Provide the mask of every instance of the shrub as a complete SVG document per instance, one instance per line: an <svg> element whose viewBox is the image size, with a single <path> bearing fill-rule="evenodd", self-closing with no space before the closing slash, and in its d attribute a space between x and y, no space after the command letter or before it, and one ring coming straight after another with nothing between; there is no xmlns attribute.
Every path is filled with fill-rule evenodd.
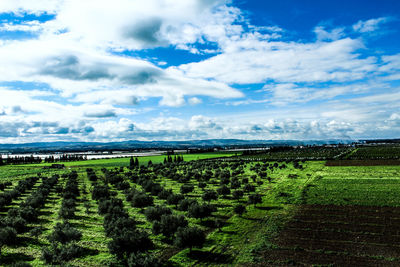
<svg viewBox="0 0 400 267"><path fill-rule="evenodd" d="M188 210L188 215L189 217L198 218L202 219L206 217L209 217L214 210L215 212L215 208L212 206L208 204L203 204L203 205L196 203L195 203L191 205Z"/></svg>
<svg viewBox="0 0 400 267"><path fill-rule="evenodd" d="M153 198L145 193L141 192L142 193L138 193L133 196L131 203L133 207L142 208L153 205Z"/></svg>
<svg viewBox="0 0 400 267"><path fill-rule="evenodd" d="M234 199L238 199L237 200L243 197L244 193L243 190L236 190L234 191L233 191L232 195Z"/></svg>
<svg viewBox="0 0 400 267"><path fill-rule="evenodd" d="M184 199L184 196L180 194L171 194L167 199L167 203L171 205L176 205L176 207L178 203L183 199Z"/></svg>
<svg viewBox="0 0 400 267"><path fill-rule="evenodd" d="M194 186L192 185L185 184L181 186L180 191L182 194L186 194L192 192L194 190Z"/></svg>
<svg viewBox="0 0 400 267"><path fill-rule="evenodd" d="M148 207L145 212L145 215L148 221L160 221L162 216L163 215L167 215L172 214L172 213L171 209L165 206L156 206L154 207Z"/></svg>
<svg viewBox="0 0 400 267"><path fill-rule="evenodd" d="M254 204L255 207L257 205L255 204L262 203L262 199L261 195L257 194L251 194L253 195L249 195L248 203L250 204Z"/></svg>
<svg viewBox="0 0 400 267"><path fill-rule="evenodd" d="M217 192L213 190L207 190L203 193L202 198L203 200L209 202L212 200L217 200L218 198Z"/></svg>
<svg viewBox="0 0 400 267"><path fill-rule="evenodd" d="M188 225L188 223L184 216L180 215L162 215L160 221L155 221L152 228L153 233L157 235L159 234L163 234L166 238L171 238L175 233L179 227L184 227Z"/></svg>
<svg viewBox="0 0 400 267"><path fill-rule="evenodd" d="M197 200L191 199L183 199L179 202L178 206L178 210L183 211L188 211L188 210L190 206L191 205L195 203L198 203Z"/></svg>
<svg viewBox="0 0 400 267"><path fill-rule="evenodd" d="M236 205L234 208L234 212L240 216L246 211L246 207L240 204Z"/></svg>
<svg viewBox="0 0 400 267"><path fill-rule="evenodd" d="M152 255L147 253L143 253L137 252L139 253L131 253L129 256L127 263L128 267L155 267L162 266L159 260L160 259L158 259Z"/></svg>
<svg viewBox="0 0 400 267"><path fill-rule="evenodd" d="M108 246L110 253L115 254L119 259L126 257L130 254L135 252L144 251L151 249L155 246L154 245L149 237L147 233L141 231L135 230L128 230L123 232L119 235L114 237L109 243Z"/></svg>
<svg viewBox="0 0 400 267"><path fill-rule="evenodd" d="M230 194L230 189L225 185L223 185L217 189L217 193L220 195L225 196L229 194Z"/></svg>
<svg viewBox="0 0 400 267"><path fill-rule="evenodd" d="M191 253L193 247L197 247L200 248L202 247L204 243L206 238L205 233L201 230L197 228L193 227L185 227L183 228L179 228L176 234L176 238L174 244L179 247L182 248L189 248Z"/></svg>
<svg viewBox="0 0 400 267"><path fill-rule="evenodd" d="M78 241L82 238L82 233L68 223L57 223L52 233L49 237L49 241L54 242L58 242L62 244L65 244L74 241Z"/></svg>

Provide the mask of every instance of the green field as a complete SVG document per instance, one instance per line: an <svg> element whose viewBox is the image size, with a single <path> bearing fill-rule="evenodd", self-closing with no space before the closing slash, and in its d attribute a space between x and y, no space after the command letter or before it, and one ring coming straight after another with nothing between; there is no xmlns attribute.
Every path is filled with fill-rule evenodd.
<svg viewBox="0 0 400 267"><path fill-rule="evenodd" d="M92 197L93 189L99 185L106 185L114 198L122 200L123 208L130 218L135 220L137 229L147 234L154 245L146 254L161 260L164 265L181 266L248 265L265 261L265 251L276 246L274 240L303 205L345 205L400 206L400 166L327 167L324 161L288 162L242 161L238 160L230 161L215 160L203 161L197 160L231 155L229 154L208 153L184 155L185 163L157 164L164 162L164 156L157 156L138 158L142 167L128 170L129 159L125 158L74 162L66 162L64 170L43 169L44 164L0 166L0 182L11 181L12 185L6 188L5 192L11 191L22 180L40 173L42 177L49 177L55 174L61 175L55 186L51 188L43 206L38 209L39 215L38 220L28 223L28 230L41 226L43 229L37 237L33 237L30 231L18 233L16 244L3 246L1 250L0 263L6 265L22 261L35 266L48 266L42 257L44 248L50 248L49 237L53 232L57 223L61 223L65 220L60 217L60 210L63 205L63 192L58 190L66 187L69 176L64 175L76 170L79 195L76 199L74 215L67 221L83 235L79 240L73 243L82 251L65 262L73 266L115 266L127 264L129 255L118 258L110 252L108 245L113 237L106 234L104 226L105 215L98 212L100 202ZM142 191L153 199L153 205L162 205L171 210L173 215L183 215L189 227L195 227L206 233L206 239L201 248L194 248L192 252L178 246L174 242L175 234L170 239L162 234L155 234L153 222L148 220L144 212L148 207L135 207L127 197L131 192ZM172 190L173 194L179 195L182 185L193 186L193 191L185 194L183 198L196 201L202 205L209 203L217 209L203 219L191 217L189 211L181 210L152 191L155 185ZM19 209L22 203L43 184L44 179L38 179L34 186L15 199L1 210L0 219L5 218L12 208ZM217 200L206 201L201 198L205 190L220 190L225 183L231 192L218 194ZM261 202L255 205L248 202L250 195L258 194L262 197ZM234 207L239 204L246 206L246 211L241 215L234 213ZM86 169L91 168L98 178L97 182L90 181ZM232 192L236 190L244 190L244 196L234 200ZM199 187L199 182L205 182L205 189ZM153 162L152 166L146 167L149 160ZM127 184L124 190L121 181ZM152 184L147 186L146 182L151 180ZM224 178L228 171L229 179ZM238 184L234 185L234 179Z"/></svg>

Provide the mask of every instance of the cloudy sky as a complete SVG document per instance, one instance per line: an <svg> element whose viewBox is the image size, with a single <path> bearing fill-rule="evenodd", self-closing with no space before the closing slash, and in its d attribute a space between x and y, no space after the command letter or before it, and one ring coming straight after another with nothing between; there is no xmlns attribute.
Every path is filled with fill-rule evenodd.
<svg viewBox="0 0 400 267"><path fill-rule="evenodd" d="M306 0L257 1L253 0L84 0L0 0L0 143L16 143L46 141L182 140L220 138L263 139L291 139L400 138L400 0L365 1L361 0L338 0L334 1Z"/></svg>

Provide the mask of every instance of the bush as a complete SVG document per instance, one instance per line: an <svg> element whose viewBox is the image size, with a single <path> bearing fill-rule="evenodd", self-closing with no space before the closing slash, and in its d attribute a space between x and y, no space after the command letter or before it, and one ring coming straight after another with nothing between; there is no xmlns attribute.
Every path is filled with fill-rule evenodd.
<svg viewBox="0 0 400 267"><path fill-rule="evenodd" d="M188 210L188 215L189 217L198 218L202 219L206 217L209 217L215 209L214 207L208 204L200 205L202 204L195 203L191 205Z"/></svg>
<svg viewBox="0 0 400 267"><path fill-rule="evenodd" d="M98 213L101 214L105 214L110 213L114 210L119 208L119 209L123 210L123 203L121 199L113 198L106 200L101 200L98 205Z"/></svg>
<svg viewBox="0 0 400 267"><path fill-rule="evenodd" d="M160 262L157 258L150 254L146 253L131 253L128 259L127 263L128 267L155 267L162 266Z"/></svg>
<svg viewBox="0 0 400 267"><path fill-rule="evenodd" d="M154 244L152 242L147 233L141 231L135 230L129 230L123 232L119 235L114 237L108 244L109 251L116 256L121 259L128 256L129 254L139 252L145 251L153 248Z"/></svg>
<svg viewBox="0 0 400 267"><path fill-rule="evenodd" d="M172 213L171 209L165 206L156 206L154 207L148 207L145 212L145 215L148 221L160 221L162 216L163 215L167 215L172 214Z"/></svg>
<svg viewBox="0 0 400 267"><path fill-rule="evenodd" d="M180 201L178 205L178 210L183 211L188 211L188 210L190 206L191 205L195 203L198 203L197 200L191 199L184 199Z"/></svg>
<svg viewBox="0 0 400 267"><path fill-rule="evenodd" d="M17 237L17 233L15 229L11 227L3 227L5 228L0 228L0 253L1 251L2 246L7 245L13 245L15 242Z"/></svg>
<svg viewBox="0 0 400 267"><path fill-rule="evenodd" d="M50 247L44 247L42 251L42 260L46 262L48 264L62 264L62 263L79 257L82 253L82 248L73 243L69 243L69 244L62 245L60 246L54 245Z"/></svg>
<svg viewBox="0 0 400 267"><path fill-rule="evenodd" d="M223 185L217 189L217 193L220 195L226 196L226 195L230 194L230 189L225 185Z"/></svg>
<svg viewBox="0 0 400 267"><path fill-rule="evenodd" d="M253 195L249 195L248 203L250 204L254 204L255 207L257 205L255 204L262 203L262 199L261 195L257 194L251 194Z"/></svg>
<svg viewBox="0 0 400 267"><path fill-rule="evenodd" d="M203 193L202 198L203 200L209 202L212 200L217 200L218 198L217 192L213 190L207 190Z"/></svg>
<svg viewBox="0 0 400 267"><path fill-rule="evenodd" d="M193 227L185 227L183 228L179 228L176 234L176 238L174 244L179 247L182 248L190 248L190 252L191 252L193 247L196 247L201 248L203 245L206 239L205 233L201 230L197 228Z"/></svg>
<svg viewBox="0 0 400 267"><path fill-rule="evenodd" d="M165 200L171 195L173 194L173 191L170 189L161 189L163 190L159 192L158 197L159 198Z"/></svg>
<svg viewBox="0 0 400 267"><path fill-rule="evenodd" d="M167 203L170 205L176 205L176 207L178 203L183 199L184 199L184 196L180 194L171 194L167 199Z"/></svg>
<svg viewBox="0 0 400 267"><path fill-rule="evenodd" d="M48 238L50 242L58 242L62 244L65 244L74 241L78 241L82 238L82 233L68 223L57 223L52 233Z"/></svg>
<svg viewBox="0 0 400 267"><path fill-rule="evenodd" d="M188 223L184 216L180 215L162 215L160 221L155 221L152 228L153 233L157 235L159 234L163 234L166 238L171 238L175 233L179 227L184 227L188 225Z"/></svg>
<svg viewBox="0 0 400 267"><path fill-rule="evenodd" d="M237 200L243 197L244 193L243 190L236 190L234 191L233 191L232 195L234 199L238 199Z"/></svg>
<svg viewBox="0 0 400 267"><path fill-rule="evenodd" d="M234 212L240 216L246 211L246 207L240 204L236 205L234 208Z"/></svg>
<svg viewBox="0 0 400 267"><path fill-rule="evenodd" d="M131 203L133 207L142 208L153 205L153 198L145 193L141 192L142 193L138 193L133 196Z"/></svg>
<svg viewBox="0 0 400 267"><path fill-rule="evenodd" d="M246 184L243 189L245 190L243 191L250 192L255 192L255 188L256 190L255 186L254 186L250 184Z"/></svg>
<svg viewBox="0 0 400 267"><path fill-rule="evenodd" d="M192 185L185 184L181 186L180 191L182 194L186 194L192 192L194 190L194 186Z"/></svg>

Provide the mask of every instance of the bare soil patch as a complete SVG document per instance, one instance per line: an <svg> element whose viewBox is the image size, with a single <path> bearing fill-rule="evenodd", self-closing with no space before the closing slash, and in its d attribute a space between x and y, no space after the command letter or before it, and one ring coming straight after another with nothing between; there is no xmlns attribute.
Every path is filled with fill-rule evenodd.
<svg viewBox="0 0 400 267"><path fill-rule="evenodd" d="M281 232L274 242L277 247L273 249L268 249L261 254L265 265L304 266L321 265L344 266L400 266L400 208L385 207L355 206L313 205L305 205L300 207L297 213Z"/></svg>
<svg viewBox="0 0 400 267"><path fill-rule="evenodd" d="M330 160L326 161L325 166L395 166L400 165L400 160L369 160L363 159L365 160Z"/></svg>

